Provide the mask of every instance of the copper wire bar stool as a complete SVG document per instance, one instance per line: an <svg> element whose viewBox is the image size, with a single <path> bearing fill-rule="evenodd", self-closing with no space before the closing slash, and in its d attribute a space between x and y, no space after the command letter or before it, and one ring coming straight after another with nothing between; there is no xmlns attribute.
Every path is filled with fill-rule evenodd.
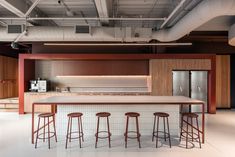
<svg viewBox="0 0 235 157"><path fill-rule="evenodd" d="M43 113L38 115L39 120L38 121L38 125L36 133L36 137L35 148L37 148L38 140L38 139L42 139L43 141L44 143L47 138L48 142L48 147L50 150L50 139L53 137L55 137L55 141L57 142L57 138L55 124L55 114L53 113ZM50 125L51 121L53 124L54 131L52 132L50 129ZM41 127L40 128L41 117L43 120L43 126ZM39 134L39 132L42 128L43 130L43 132ZM50 118L52 118L52 121L51 120L50 122ZM46 128L47 126L47 130L46 132Z"/></svg>
<svg viewBox="0 0 235 157"><path fill-rule="evenodd" d="M68 140L70 143L72 139L79 139L79 144L80 148L82 147L81 144L81 138L84 143L84 137L82 123L82 118L81 118L83 114L79 112L73 112L75 113L70 113L66 116L69 118L68 121L67 131L66 138L66 143L65 147L67 150ZM76 131L72 131L73 120L74 118L77 119L78 125L78 130ZM72 137L73 134L78 134L78 136Z"/></svg>
<svg viewBox="0 0 235 157"><path fill-rule="evenodd" d="M95 115L98 117L97 127L97 130L95 136L96 137L95 148L97 148L98 139L101 138L99 139L103 139L108 138L109 146L110 149L111 147L111 135L109 123L109 117L111 114L107 112L100 112ZM106 118L107 120L107 131L100 131L99 128L100 122L100 118ZM99 136L100 133L107 133L107 136Z"/></svg>
<svg viewBox="0 0 235 157"><path fill-rule="evenodd" d="M139 129L138 116L139 118L140 114L136 112L128 112L126 113L125 114L126 118L127 116L126 126L126 130L124 134L125 138L125 148L127 148L127 140L128 138L133 139L135 139L136 138L139 144L139 148L141 148L140 137L141 135ZM135 118L136 120L136 131L130 131L128 130L129 124L129 118ZM128 136L129 133L134 133L137 135L134 137Z"/></svg>
<svg viewBox="0 0 235 157"><path fill-rule="evenodd" d="M171 149L171 140L169 127L169 123L168 119L169 115L168 113L160 112L156 112L152 115L154 115L154 123L152 136L152 140L153 142L155 136L156 138L156 149L158 146L158 138L164 138L165 142L168 137L169 141L169 145ZM159 131L159 118L163 118L163 123L164 129L163 131ZM163 133L164 137L160 137L159 134L159 133ZM156 118L157 120L157 131L156 128ZM166 129L165 125L167 125L167 131L166 133Z"/></svg>
<svg viewBox="0 0 235 157"><path fill-rule="evenodd" d="M198 114L189 112L187 113L182 113L181 116L181 125L180 140L181 142L182 137L186 138L186 149L188 149L188 143L190 139L193 143L195 141L199 143L199 147L201 148L201 144L200 133L198 121ZM194 126L194 121L196 121L196 126ZM185 131L184 124L186 125L186 129ZM190 130L189 131L189 126L192 129ZM184 118L185 116L186 120Z"/></svg>

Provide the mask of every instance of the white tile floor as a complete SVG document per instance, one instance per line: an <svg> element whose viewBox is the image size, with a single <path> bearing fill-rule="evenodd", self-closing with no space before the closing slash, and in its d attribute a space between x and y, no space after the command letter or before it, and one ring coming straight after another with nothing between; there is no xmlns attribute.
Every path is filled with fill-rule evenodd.
<svg viewBox="0 0 235 157"><path fill-rule="evenodd" d="M150 157L154 156L163 157L199 157L225 157L234 157L235 139L235 111L230 111L228 110L224 111L220 110L214 115L206 115L206 143L202 145L202 149L199 149L196 142L194 149L188 149L182 148L184 143L179 144L176 138L173 139L173 147L169 149L167 143L160 148L156 149L155 144L151 142L151 136L145 136L141 138L143 148L139 149L135 140L131 140L127 149L124 148L124 140L122 136L118 136L112 137L112 147L110 150L107 146L107 141L100 142L98 150L94 148L94 137L85 137L85 141L82 149L79 148L77 142L73 142L66 151L64 147L65 142L62 136L58 143L52 142L52 146L51 150L47 150L47 143L39 142L39 149L34 149L34 145L30 143L31 114L23 115L18 115L17 113L7 112L0 112L0 157L23 157L27 156L40 157L71 157L84 156L89 157L91 156L102 157L112 156L117 157L124 156L143 157L141 156Z"/></svg>

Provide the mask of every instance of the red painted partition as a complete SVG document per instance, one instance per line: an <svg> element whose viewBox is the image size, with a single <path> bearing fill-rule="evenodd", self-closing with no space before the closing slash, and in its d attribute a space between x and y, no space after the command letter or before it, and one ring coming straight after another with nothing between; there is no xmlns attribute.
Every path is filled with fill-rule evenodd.
<svg viewBox="0 0 235 157"><path fill-rule="evenodd" d="M209 87L208 91L209 109L209 113L216 113L216 55L206 54L20 54L19 57L19 114L24 114L24 94L26 87L25 89L26 84L29 79L33 79L34 73L34 60L89 60L132 60L153 59L210 59L211 61L211 69L209 72Z"/></svg>

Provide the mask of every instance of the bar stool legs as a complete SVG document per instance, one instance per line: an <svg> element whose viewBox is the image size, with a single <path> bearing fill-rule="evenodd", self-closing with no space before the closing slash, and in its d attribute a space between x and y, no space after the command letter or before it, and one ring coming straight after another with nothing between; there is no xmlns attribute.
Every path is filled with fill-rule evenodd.
<svg viewBox="0 0 235 157"><path fill-rule="evenodd" d="M154 115L154 123L153 128L152 139L153 142L155 136L156 138L156 149L158 146L158 138L162 138L158 136L160 135L159 134L160 132L163 133L164 137L163 137L166 142L167 137L169 140L169 144L171 149L171 140L169 126L169 122L168 120L169 114L161 112L155 112ZM163 129L164 129L163 131L159 131L159 118L163 118ZM156 117L157 119L157 130L155 130L156 126L155 127L156 121ZM164 125L167 125L167 133L166 130L166 126ZM166 122L165 120L166 118Z"/></svg>
<svg viewBox="0 0 235 157"><path fill-rule="evenodd" d="M48 147L50 150L50 139L55 136L55 140L57 143L57 138L55 124L55 114L53 113L41 113L43 114L39 114L38 117L39 117L37 130L36 133L36 137L35 148L37 148L38 139L42 139L43 141L44 143L46 138L47 140L48 138ZM50 122L51 124L50 118L52 118L52 121L54 130L52 133L50 130ZM41 117L42 119L43 117L43 126L40 128ZM43 129L43 133L39 134L39 132L42 128ZM47 128L47 132L46 131L46 126ZM47 138L46 135L46 133L47 134ZM42 135L42 137L39 136ZM46 121L47 119L47 123Z"/></svg>
<svg viewBox="0 0 235 157"><path fill-rule="evenodd" d="M96 137L95 148L97 148L98 140L99 138L102 139L108 138L109 146L110 149L111 147L111 135L109 123L109 117L111 114L107 112L100 112L95 115L98 117L97 126L97 130L95 136ZM107 131L99 131L100 118L102 117L107 119ZM98 133L107 133L107 136L102 137L98 135L100 134Z"/></svg>
<svg viewBox="0 0 235 157"><path fill-rule="evenodd" d="M137 135L137 139L139 144L139 148L141 148L140 139L139 126L138 117L136 117L136 125Z"/></svg>
<svg viewBox="0 0 235 157"><path fill-rule="evenodd" d="M39 128L40 128L40 116L38 122L37 132L36 132L36 142L35 142L35 148L37 148L38 137L39 138ZM44 122L44 128L43 127L44 131L43 131L43 141L45 141L45 122ZM45 121L45 120L44 120Z"/></svg>
<svg viewBox="0 0 235 157"><path fill-rule="evenodd" d="M126 126L126 130L124 134L125 138L125 148L127 148L127 139L130 138L132 139L137 138L138 144L139 144L139 148L141 148L140 138L141 134L140 136L139 126L138 117L141 115L138 113L133 112L129 112L125 114L127 117ZM129 119L130 117L134 117L136 121L136 131L128 131L129 121ZM132 137L128 136L128 133L136 133L136 137Z"/></svg>
<svg viewBox="0 0 235 157"><path fill-rule="evenodd" d="M197 130L199 142L199 146L201 149L201 145L200 134L198 120L198 118L196 118Z"/></svg>
<svg viewBox="0 0 235 157"><path fill-rule="evenodd" d="M169 121L167 116L167 125L168 131L169 139L170 149L171 147L171 139L169 126Z"/></svg>
<svg viewBox="0 0 235 157"><path fill-rule="evenodd" d="M100 118L98 116L97 127L96 136L95 134L96 137L95 148L97 148L98 138L99 128L99 124Z"/></svg>
<svg viewBox="0 0 235 157"><path fill-rule="evenodd" d="M180 140L181 142L182 137L185 137L186 139L186 149L188 149L188 144L189 140L193 140L191 141L193 142L198 139L199 146L201 149L201 143L199 127L198 122L198 115L194 113L183 113L181 117L181 127ZM194 118L196 122L196 126L194 126L193 121ZM186 125L186 131L184 128L184 122ZM191 131L189 131L189 127L191 127ZM196 132L198 133L194 133L194 130L198 131ZM184 117L186 117L186 120L184 120Z"/></svg>
<svg viewBox="0 0 235 157"><path fill-rule="evenodd" d="M125 137L125 148L127 148L127 136L129 123L129 117L127 117L126 126L126 130L124 135Z"/></svg>
<svg viewBox="0 0 235 157"><path fill-rule="evenodd" d="M82 118L81 118L83 114L78 112L76 113L71 113L67 115L69 117L68 121L67 130L66 139L66 143L65 147L67 150L68 140L70 143L72 139L79 139L79 147L82 148L81 141L81 140L84 141L84 137L82 125ZM73 132L72 129L73 118L76 118L78 123L78 130ZM72 134L74 134L76 133L79 135L76 137L72 137Z"/></svg>
<svg viewBox="0 0 235 157"><path fill-rule="evenodd" d="M110 133L109 121L109 117L107 117L107 122L108 132ZM109 148L111 148L111 140L110 136L108 136L109 144Z"/></svg>

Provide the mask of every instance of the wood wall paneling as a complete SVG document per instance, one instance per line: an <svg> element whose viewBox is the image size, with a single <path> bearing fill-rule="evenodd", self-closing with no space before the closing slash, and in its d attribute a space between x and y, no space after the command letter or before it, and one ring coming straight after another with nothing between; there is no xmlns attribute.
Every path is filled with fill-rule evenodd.
<svg viewBox="0 0 235 157"><path fill-rule="evenodd" d="M230 56L228 55L217 55L216 58L216 107L221 108L229 108L231 107L230 100Z"/></svg>
<svg viewBox="0 0 235 157"><path fill-rule="evenodd" d="M65 61L53 61L52 66L53 75L55 76L60 75L148 75L149 71L149 67L148 60L124 60L126 61L118 60L107 60L87 61L80 61L69 60Z"/></svg>
<svg viewBox="0 0 235 157"><path fill-rule="evenodd" d="M182 59L184 60L176 59L154 59L150 60L150 73L152 77L152 95L172 95L173 82L172 79L172 71L175 70L211 70L211 61L208 59Z"/></svg>
<svg viewBox="0 0 235 157"><path fill-rule="evenodd" d="M55 60L57 61L52 60L54 61L51 61L51 69L52 69L51 73L51 77L59 75L63 75L63 61ZM49 60L48 62L50 62Z"/></svg>
<svg viewBox="0 0 235 157"><path fill-rule="evenodd" d="M4 74L3 69L4 71L3 64L3 56L0 56L0 98L4 98L4 87L2 81L4 77L3 76Z"/></svg>
<svg viewBox="0 0 235 157"><path fill-rule="evenodd" d="M0 92L0 98L18 97L18 61L17 59L3 56L0 56Z"/></svg>

